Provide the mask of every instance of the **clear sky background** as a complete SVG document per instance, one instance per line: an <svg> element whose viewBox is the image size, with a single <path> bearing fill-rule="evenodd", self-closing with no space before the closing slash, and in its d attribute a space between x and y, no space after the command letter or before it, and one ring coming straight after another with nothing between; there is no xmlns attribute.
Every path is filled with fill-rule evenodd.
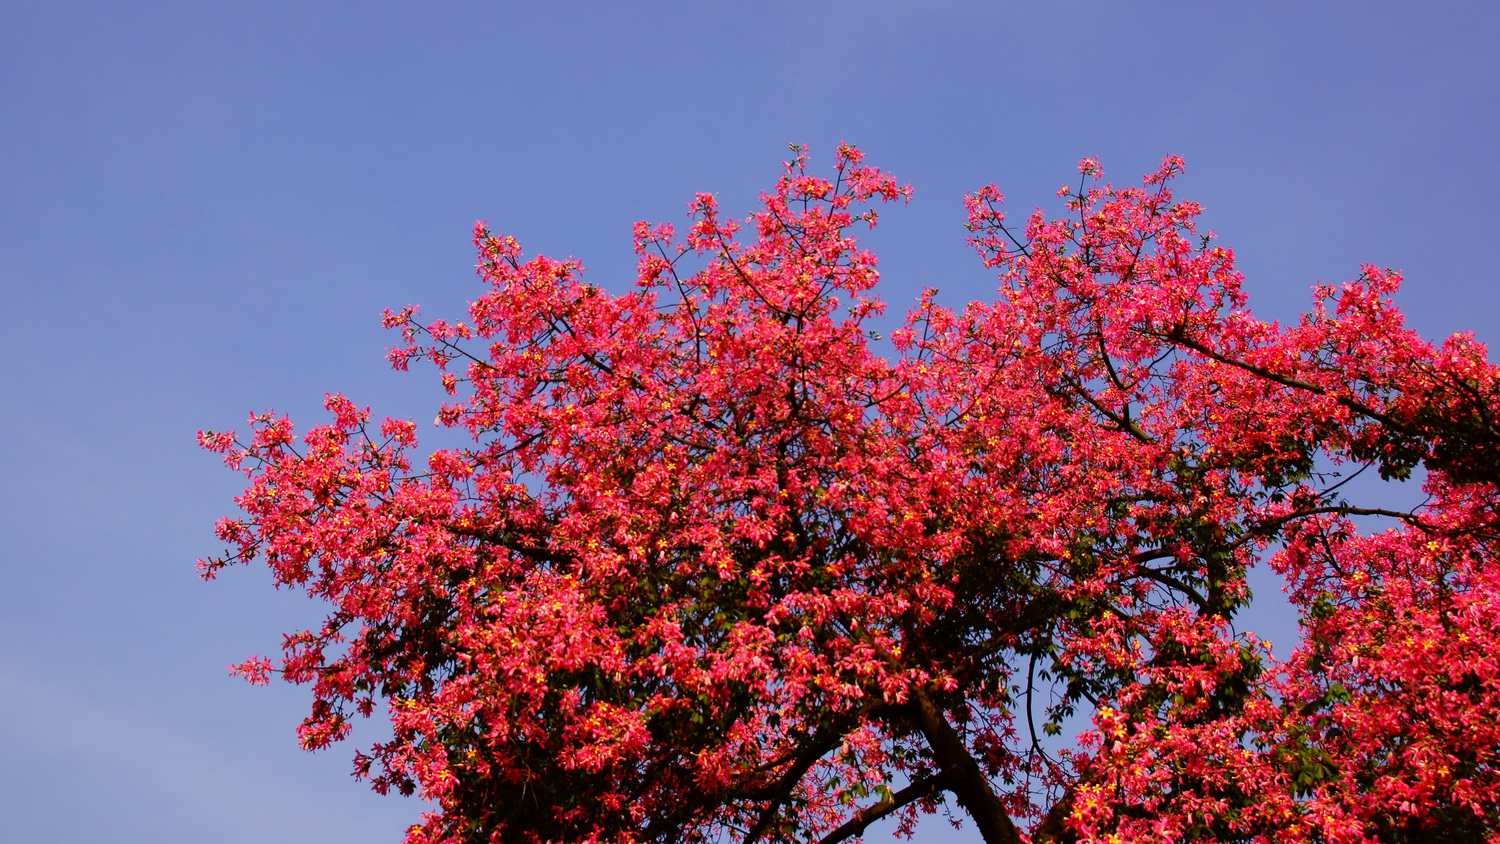
<svg viewBox="0 0 1500 844"><path fill-rule="evenodd" d="M1048 203L1082 156L1099 155L1110 179L1131 183L1171 152L1189 163L1178 193L1204 203L1205 223L1236 249L1254 307L1281 320L1300 312L1312 283L1347 281L1364 261L1406 270L1409 322L1430 337L1467 329L1495 342L1500 121L1500 5L1489 2L1125 2L916 0L704 2L82 2L0 3L0 281L4 294L0 396L0 839L9 842L396 842L421 807L415 801L377 797L347 775L353 745L308 755L295 746L306 690L246 687L223 666L279 647L280 633L320 620L319 609L248 568L200 583L192 561L219 550L210 528L242 484L193 442L196 429L242 427L247 411L273 408L315 423L324 391L342 391L380 415L432 419L432 377L386 370L380 310L419 302L430 317L455 315L479 290L468 230L481 217L531 250L582 258L593 281L621 290L631 281L630 223L681 219L693 191L717 192L726 210L743 214L775 178L789 142L807 143L824 171L840 139L917 189L908 207L888 208L874 237L894 313L930 284L952 303L992 295L994 286L963 243L961 193L995 180L1020 212ZM1247 621L1285 642L1291 629L1273 599ZM923 837L967 842L935 817Z"/></svg>

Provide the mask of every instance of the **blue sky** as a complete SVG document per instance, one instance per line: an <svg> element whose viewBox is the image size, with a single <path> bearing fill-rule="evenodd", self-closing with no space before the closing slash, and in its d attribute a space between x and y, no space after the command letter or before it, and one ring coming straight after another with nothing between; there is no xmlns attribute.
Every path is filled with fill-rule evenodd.
<svg viewBox="0 0 1500 844"><path fill-rule="evenodd" d="M1432 337L1467 329L1500 340L1493 250L1500 229L1495 152L1500 146L1500 6L1481 2L842 2L257 3L55 2L0 6L0 279L6 300L0 396L0 838L7 841L396 842L419 806L373 795L347 776L351 746L309 756L295 748L304 690L251 688L227 676L223 665L277 648L280 633L318 620L318 609L247 568L200 583L192 560L218 550L210 529L241 485L192 441L196 429L241 426L247 412L271 407L312 423L325 390L343 391L378 414L431 419L432 379L385 369L379 311L415 302L432 316L455 314L478 291L468 230L481 217L531 250L582 258L596 283L627 285L633 220L679 220L693 191L716 191L726 209L742 214L775 177L789 142L807 143L821 165L843 139L917 189L909 206L889 209L873 237L894 311L930 284L955 304L994 289L963 243L961 193L995 180L1021 212L1048 202L1082 156L1099 155L1110 178L1129 183L1171 152L1189 163L1178 192L1205 205L1205 223L1236 249L1253 305L1270 317L1294 317L1313 283L1347 281L1364 261L1406 270L1409 322ZM967 841L936 818L923 830L939 840ZM1287 629L1272 601L1259 616L1274 635Z"/></svg>

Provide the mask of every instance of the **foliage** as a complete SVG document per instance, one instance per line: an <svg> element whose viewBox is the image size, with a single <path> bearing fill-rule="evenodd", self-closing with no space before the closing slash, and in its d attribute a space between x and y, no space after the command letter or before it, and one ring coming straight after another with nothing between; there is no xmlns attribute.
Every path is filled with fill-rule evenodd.
<svg viewBox="0 0 1500 844"><path fill-rule="evenodd" d="M988 841L1492 841L1500 827L1500 582L1495 563L1499 372L1468 334L1433 347L1402 326L1396 273L1368 265L1351 284L1317 289L1315 308L1293 327L1259 321L1247 310L1232 252L1196 230L1197 205L1173 197L1174 157L1137 187L1107 187L1090 159L1061 216L1008 223L993 185L968 196L970 240L1001 283L997 298L951 312L929 290L893 335L891 359L872 350L877 263L851 233L910 190L841 147L832 180L812 176L800 148L757 213L732 220L705 194L691 202L691 227L636 225L637 288L618 296L584 282L578 262L524 257L516 240L475 228L485 289L461 322L420 322L415 307L385 316L404 338L391 363L433 362L450 396L437 421L472 433L474 445L413 461L417 429L328 396L332 420L298 437L284 416L254 415L249 440L210 431L199 439L249 476L242 517L219 522L227 554L202 564L205 577L234 562L264 559L278 579L332 605L324 625L288 636L280 659L253 658L237 668L247 679L311 684L314 703L298 734L310 750L346 737L352 718L387 706L395 737L357 755L357 772L379 791L419 792L439 806L407 841L841 841L890 816L904 832L951 797ZM1258 563L1285 575L1304 618L1305 644L1285 662L1231 620L1250 600L1245 571ZM1404 479L1420 468L1428 501L1411 514L1348 500L1347 478L1364 471ZM1084 714L1093 724L1070 750L1046 741Z"/></svg>

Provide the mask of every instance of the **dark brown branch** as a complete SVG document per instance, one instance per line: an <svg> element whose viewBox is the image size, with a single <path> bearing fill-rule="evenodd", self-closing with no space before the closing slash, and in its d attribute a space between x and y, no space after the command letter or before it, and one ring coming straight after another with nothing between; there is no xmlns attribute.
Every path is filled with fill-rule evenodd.
<svg viewBox="0 0 1500 844"><path fill-rule="evenodd" d="M988 779L966 747L961 737L923 689L912 693L910 713L915 724L926 740L940 768L953 781L949 788L974 821L986 844L1021 844L1020 833L991 788Z"/></svg>
<svg viewBox="0 0 1500 844"><path fill-rule="evenodd" d="M1223 354L1187 337L1183 330L1179 328L1164 334L1163 339L1198 353L1213 360L1241 369L1281 385L1332 398L1341 405L1361 415L1379 422L1396 431L1407 431L1408 427L1389 416L1350 397L1334 395L1326 388L1277 373L1263 367Z"/></svg>
<svg viewBox="0 0 1500 844"><path fill-rule="evenodd" d="M795 762L776 782L765 796L770 798L770 802L760 814L755 824L747 833L741 844L754 844L766 830L797 784L814 764L841 741L846 730L834 729L820 742L812 742L801 752Z"/></svg>
<svg viewBox="0 0 1500 844"><path fill-rule="evenodd" d="M1071 815L1074 801L1073 790L1069 788L1054 804L1042 821L1033 831L1031 837L1032 844L1071 844L1077 840L1076 834L1067 826L1066 821Z"/></svg>
<svg viewBox="0 0 1500 844"><path fill-rule="evenodd" d="M1161 571L1146 566L1138 570L1147 578L1177 591L1187 596L1202 610L1208 606L1208 599L1190 585Z"/></svg>
<svg viewBox="0 0 1500 844"><path fill-rule="evenodd" d="M950 783L946 773L941 772L909 785L894 793L889 793L879 802L861 810L852 818L822 838L818 844L835 844L850 838L862 836L870 824L891 814L910 803L946 789Z"/></svg>
<svg viewBox="0 0 1500 844"><path fill-rule="evenodd" d="M1099 401L1081 384L1072 378L1063 375L1063 380L1072 390L1075 395L1080 398L1113 423L1121 430L1147 445L1157 445L1157 440L1138 427L1134 422L1110 410Z"/></svg>

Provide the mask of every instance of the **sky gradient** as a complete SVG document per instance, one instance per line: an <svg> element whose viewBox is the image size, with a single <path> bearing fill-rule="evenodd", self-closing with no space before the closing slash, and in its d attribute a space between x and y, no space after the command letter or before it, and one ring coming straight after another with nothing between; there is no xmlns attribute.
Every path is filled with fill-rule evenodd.
<svg viewBox="0 0 1500 844"><path fill-rule="evenodd" d="M1295 319L1315 283L1350 280L1364 261L1405 270L1408 322L1430 338L1466 329L1496 342L1497 151L1500 133L1500 5L1478 2L843 2L256 3L57 2L0 7L0 278L6 301L0 407L0 841L395 843L421 808L416 801L377 797L347 775L354 744L312 755L297 750L294 728L307 704L302 688L249 688L223 666L279 647L281 633L321 620L318 608L247 567L201 583L192 561L220 550L210 528L243 484L193 443L197 429L242 427L248 411L275 408L305 426L320 421L323 393L340 390L376 413L430 422L437 393L430 373L388 371L380 310L419 302L430 317L452 316L480 292L468 233L477 218L519 239L526 251L581 258L592 281L620 291L631 282L630 224L639 219L679 222L694 191L717 192L725 211L742 215L777 176L789 143L805 143L824 172L842 139L916 189L910 205L886 208L868 243L881 254L885 297L897 316L925 285L953 304L993 295L995 285L964 244L962 193L995 181L1019 213L1050 203L1081 157L1098 155L1109 179L1129 184L1170 153L1188 161L1177 192L1204 205L1203 223L1236 251L1253 307L1265 317ZM1273 596L1244 624L1284 642L1291 631ZM935 818L921 829L928 840L973 841Z"/></svg>

